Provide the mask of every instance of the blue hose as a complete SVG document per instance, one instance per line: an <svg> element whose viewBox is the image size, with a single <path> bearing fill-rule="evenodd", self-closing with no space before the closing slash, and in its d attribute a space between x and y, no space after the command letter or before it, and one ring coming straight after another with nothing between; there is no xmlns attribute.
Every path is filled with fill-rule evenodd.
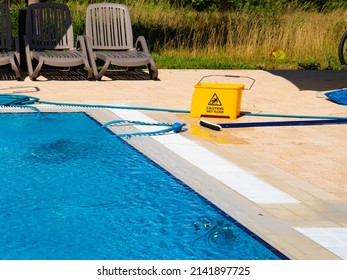
<svg viewBox="0 0 347 280"><path fill-rule="evenodd" d="M39 109L33 106L28 106L28 104L32 104L36 103L60 106L79 107L90 108L99 108L116 109L139 110L158 111L176 113L191 113L187 110L181 110L161 108L138 107L126 106L103 105L87 104L65 103L54 102L42 101L35 97L22 95L8 94L0 94L0 106L21 107L30 108L40 113Z"/></svg>
<svg viewBox="0 0 347 280"><path fill-rule="evenodd" d="M23 95L7 94L1 94L0 97L0 106L6 106L24 108L29 108L36 111L36 112L40 112L41 111L37 108L33 106L27 105L30 104L34 104L34 103L39 101L39 99L35 97L27 96Z"/></svg>
<svg viewBox="0 0 347 280"><path fill-rule="evenodd" d="M118 109L137 110L158 111L176 113L190 113L190 111L186 110L180 110L172 109L160 108L142 107L126 106L106 105L79 104L69 103L48 102L46 102L48 101L38 101L38 103L43 104L48 104L60 106L69 106L76 107L95 108Z"/></svg>
<svg viewBox="0 0 347 280"><path fill-rule="evenodd" d="M112 126L110 125L129 124L141 125L162 126L166 126L170 127L162 130L161 130L149 132L140 132L130 133L120 134L116 134L116 136L129 138L135 136L147 136L162 135L171 132L177 133L181 132L183 128L186 124L177 122L173 124L167 123L150 123L137 121L121 120L114 120L104 124L103 127Z"/></svg>
<svg viewBox="0 0 347 280"><path fill-rule="evenodd" d="M346 120L347 118L347 117L331 116L322 116L304 115L295 115L277 114L271 114L255 113L243 112L242 111L241 116L251 116L266 117L270 117L289 118L296 118L315 119L329 119L334 120L339 119Z"/></svg>

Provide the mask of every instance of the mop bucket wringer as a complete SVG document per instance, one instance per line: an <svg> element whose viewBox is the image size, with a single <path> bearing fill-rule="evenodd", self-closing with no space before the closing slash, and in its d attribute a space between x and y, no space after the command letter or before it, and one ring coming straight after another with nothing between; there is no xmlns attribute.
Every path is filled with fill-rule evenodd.
<svg viewBox="0 0 347 280"><path fill-rule="evenodd" d="M221 75L208 75L210 76L205 76L196 84L192 99L190 115L192 117L223 117L232 119L236 119L240 115L241 107L241 103L243 90L247 90L251 89L255 81L254 79L247 76ZM246 89L244 84L233 84L209 82L202 82L203 79L215 76L230 78L239 78L251 80L251 83Z"/></svg>

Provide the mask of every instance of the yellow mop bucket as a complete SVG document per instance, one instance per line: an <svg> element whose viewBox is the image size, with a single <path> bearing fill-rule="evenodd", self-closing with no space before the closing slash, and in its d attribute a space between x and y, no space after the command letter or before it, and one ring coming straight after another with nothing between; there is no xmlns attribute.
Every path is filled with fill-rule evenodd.
<svg viewBox="0 0 347 280"><path fill-rule="evenodd" d="M217 117L227 117L231 119L236 119L240 114L241 101L242 97L242 93L245 88L245 84L236 84L214 83L209 83L201 82L204 78L215 76L220 76L230 78L241 78L250 79L252 82L250 86L246 89L248 90L252 87L255 81L254 79L246 76L217 75L216 75L209 75L202 78L195 87L195 92L194 90L191 106L190 117L200 117L204 116Z"/></svg>

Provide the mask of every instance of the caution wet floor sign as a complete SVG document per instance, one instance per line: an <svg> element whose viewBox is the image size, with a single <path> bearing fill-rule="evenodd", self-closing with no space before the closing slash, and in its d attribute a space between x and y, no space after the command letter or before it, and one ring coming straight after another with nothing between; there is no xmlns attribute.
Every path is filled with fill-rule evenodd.
<svg viewBox="0 0 347 280"><path fill-rule="evenodd" d="M230 119L234 119L238 117L240 112L242 93L244 89L244 84L229 84L207 83L200 83L195 86L195 90L193 94L192 102L191 107L191 117L211 116L216 117L229 117Z"/></svg>

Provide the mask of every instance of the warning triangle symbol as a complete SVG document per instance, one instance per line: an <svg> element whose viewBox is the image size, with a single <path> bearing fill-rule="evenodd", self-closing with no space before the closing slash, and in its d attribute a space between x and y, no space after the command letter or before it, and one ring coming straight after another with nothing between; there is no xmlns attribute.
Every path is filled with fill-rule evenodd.
<svg viewBox="0 0 347 280"><path fill-rule="evenodd" d="M222 104L218 97L216 93L214 93L214 94L210 100L208 104L208 105L213 106L222 106Z"/></svg>

